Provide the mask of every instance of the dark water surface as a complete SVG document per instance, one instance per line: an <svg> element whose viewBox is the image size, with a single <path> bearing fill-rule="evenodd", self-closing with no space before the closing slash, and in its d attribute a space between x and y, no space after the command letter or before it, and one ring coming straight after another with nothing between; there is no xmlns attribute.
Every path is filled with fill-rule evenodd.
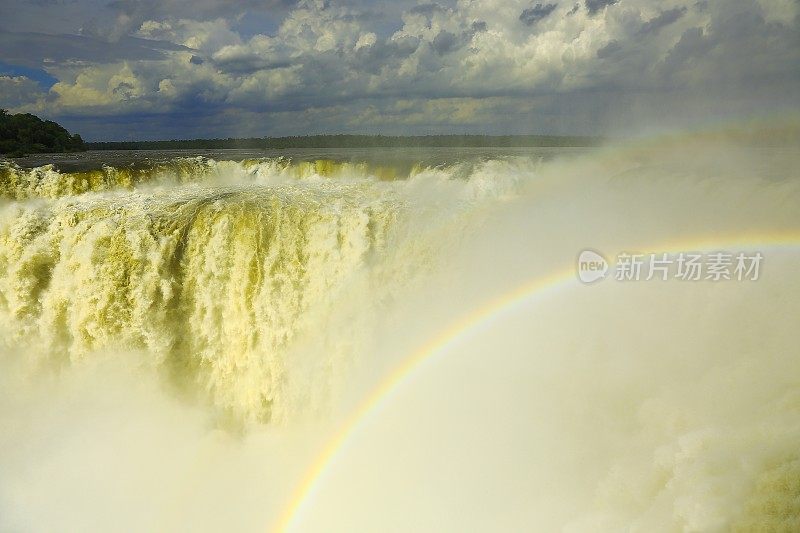
<svg viewBox="0 0 800 533"><path fill-rule="evenodd" d="M179 158L202 157L216 160L238 161L253 159L285 157L295 161L331 160L344 162L373 164L403 169L414 165L435 166L492 159L506 159L519 157L546 160L559 156L585 153L596 148L573 147L474 148L431 147L417 148L338 148L266 150L244 149L131 150L89 151L78 153L50 154L35 154L12 160L22 168L32 168L52 163L58 171L67 172L93 170L108 166L127 168L147 167Z"/></svg>

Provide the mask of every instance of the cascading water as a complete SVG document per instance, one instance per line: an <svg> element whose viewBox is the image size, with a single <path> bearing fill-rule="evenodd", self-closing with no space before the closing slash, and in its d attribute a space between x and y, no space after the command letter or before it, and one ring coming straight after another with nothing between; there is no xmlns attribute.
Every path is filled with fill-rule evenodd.
<svg viewBox="0 0 800 533"><path fill-rule="evenodd" d="M558 155L554 159L506 154L435 166L260 158L231 161L194 156L76 171L0 163L0 330L3 335L0 395L0 530L262 530L279 526L298 531L420 530L711 531L794 530L800 521L798 402L797 264L800 239L798 156L795 148L755 149L700 136ZM764 268L757 282L672 282L578 284L571 275L578 252L589 247L607 253L689 251L699 246L764 253ZM539 288L513 305L486 305L525 286ZM566 268L569 285L544 283Z"/></svg>
<svg viewBox="0 0 800 533"><path fill-rule="evenodd" d="M208 390L215 406L239 420L288 421L329 393L329 375L320 382L306 382L305 405L288 405L284 390L291 378L288 358L309 358L309 354L291 354L296 344L312 342L320 359L309 363L339 374L353 354L371 319L365 310L380 314L381 304L430 267L443 245L433 236L443 224L461 232L458 219L486 194L464 181L447 207L432 205L443 198L432 196L429 204L408 205L417 182L446 180L452 170L417 172L404 181L384 182L365 166L316 161L294 165L285 160L224 162L190 157L138 171L112 169L63 174L48 166L26 170L5 165L5 194L18 201L6 206L0 226L0 264L2 268L2 319L6 330L20 341L38 344L37 350L52 362L81 360L95 351L117 347L144 350L181 385ZM335 319L349 312L350 323L336 325Z"/></svg>

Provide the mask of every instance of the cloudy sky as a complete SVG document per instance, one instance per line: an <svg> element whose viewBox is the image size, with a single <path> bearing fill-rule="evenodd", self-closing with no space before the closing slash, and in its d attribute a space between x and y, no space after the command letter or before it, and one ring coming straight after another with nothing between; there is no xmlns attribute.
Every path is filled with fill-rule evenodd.
<svg viewBox="0 0 800 533"><path fill-rule="evenodd" d="M28 111L57 120L88 139L134 139L280 135L338 132L388 133L530 133L575 134L619 133L632 128L666 129L747 118L785 115L800 110L800 0L440 0L435 3L393 0L0 0L0 105L17 112Z"/></svg>

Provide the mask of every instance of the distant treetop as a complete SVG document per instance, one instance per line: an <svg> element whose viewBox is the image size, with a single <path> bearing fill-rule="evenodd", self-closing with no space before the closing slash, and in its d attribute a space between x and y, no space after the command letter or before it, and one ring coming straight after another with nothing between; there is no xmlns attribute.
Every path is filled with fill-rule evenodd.
<svg viewBox="0 0 800 533"><path fill-rule="evenodd" d="M0 154L14 157L32 153L72 152L85 150L86 148L80 135L72 135L64 128L55 122L48 120L44 121L32 114L11 114L5 109L0 109Z"/></svg>
<svg viewBox="0 0 800 533"><path fill-rule="evenodd" d="M143 150L198 149L223 149L228 148L251 149L333 148L450 147L521 147L594 146L601 142L601 138L584 136L513 135L437 135L403 136L338 134L300 136L212 139L133 141L111 142L95 142L87 143L87 148L94 150Z"/></svg>

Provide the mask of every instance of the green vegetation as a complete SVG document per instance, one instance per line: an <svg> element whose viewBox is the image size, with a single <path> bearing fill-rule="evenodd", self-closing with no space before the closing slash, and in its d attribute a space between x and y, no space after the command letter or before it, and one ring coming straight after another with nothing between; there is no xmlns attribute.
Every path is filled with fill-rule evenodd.
<svg viewBox="0 0 800 533"><path fill-rule="evenodd" d="M600 143L600 138L584 136L505 135L496 136L484 135L435 135L413 136L357 135L341 134L254 138L203 139L106 142L84 142L78 134L72 135L63 127L52 121L44 121L32 114L10 114L4 109L0 109L0 154L15 157L31 153L73 152L88 150L164 150L187 149L226 149L230 148L251 149L334 148L398 148L421 147L537 147L592 146Z"/></svg>
<svg viewBox="0 0 800 533"><path fill-rule="evenodd" d="M45 153L82 151L86 149L83 141L79 134L72 135L60 125L52 121L44 121L32 114L9 114L7 110L0 108L0 154L16 157L31 153Z"/></svg>
<svg viewBox="0 0 800 533"><path fill-rule="evenodd" d="M337 134L339 135L316 135L266 138L173 140L87 143L87 148L94 150L159 150L182 149L222 149L226 148L255 149L328 148L456 147L545 147L568 146L591 146L599 144L600 139L595 137L577 136L509 135L498 136L476 135L437 135L415 136L353 135Z"/></svg>

